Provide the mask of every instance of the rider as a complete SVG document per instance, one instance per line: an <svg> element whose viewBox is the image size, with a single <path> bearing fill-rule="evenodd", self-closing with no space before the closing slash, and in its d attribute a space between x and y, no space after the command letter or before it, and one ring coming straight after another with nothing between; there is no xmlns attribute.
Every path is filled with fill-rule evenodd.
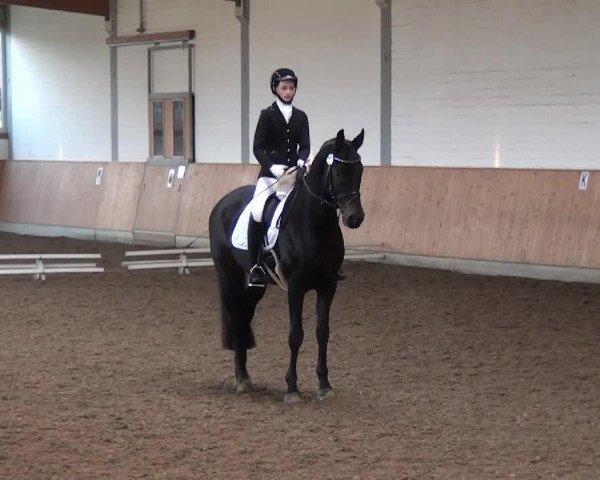
<svg viewBox="0 0 600 480"><path fill-rule="evenodd" d="M267 198L276 191L276 183L290 166L304 166L310 152L310 141L308 117L305 112L292 106L298 83L298 78L290 68L279 68L271 74L270 87L271 91L276 97L274 102L266 109L262 110L255 130L253 152L261 167L256 185L254 197L261 196L261 200L255 200L248 228L248 251L251 264L248 286L266 287L267 276L261 264L263 228L261 223L264 208Z"/></svg>

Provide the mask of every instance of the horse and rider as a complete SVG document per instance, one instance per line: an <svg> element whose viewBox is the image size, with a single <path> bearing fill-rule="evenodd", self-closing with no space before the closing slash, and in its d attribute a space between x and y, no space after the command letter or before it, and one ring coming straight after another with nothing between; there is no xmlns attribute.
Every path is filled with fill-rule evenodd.
<svg viewBox="0 0 600 480"><path fill-rule="evenodd" d="M347 140L343 130L339 130L336 137L324 143L309 165L310 141L308 117L303 111L292 106L298 83L296 74L288 68L281 68L272 73L269 86L276 100L260 113L254 137L254 153L260 165L260 172L255 186L240 187L224 196L213 208L209 221L211 251L219 281L223 346L234 351L235 375L238 393L250 389L250 379L246 368L247 350L256 346L251 325L256 306L266 291L268 277L263 259L263 248L265 235L264 218L275 195L285 200L279 223L281 227L271 253L276 258L278 275L287 288L290 323L289 342L291 353L286 379L288 387L285 399L292 402L299 399L296 370L298 352L303 340L302 313L305 294L310 290L316 290L317 335L318 347L317 373L319 381L318 398L325 398L333 394L328 378L327 349L329 334L329 313L340 276L340 269L344 256L344 242L339 223L339 216L348 228L358 228L365 217L360 198L360 189L363 167L358 151L364 140L364 129L352 140ZM232 241L233 231L243 212L250 210L247 228L247 250L235 247Z"/></svg>

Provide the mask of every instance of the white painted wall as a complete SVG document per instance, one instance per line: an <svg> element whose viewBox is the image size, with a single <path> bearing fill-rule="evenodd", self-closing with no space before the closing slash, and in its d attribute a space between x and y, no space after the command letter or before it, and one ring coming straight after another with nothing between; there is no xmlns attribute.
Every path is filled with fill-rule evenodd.
<svg viewBox="0 0 600 480"><path fill-rule="evenodd" d="M177 48L170 48L163 50L156 50L152 52L152 61L153 79L152 92L187 92L189 84L189 52L187 48L177 46Z"/></svg>
<svg viewBox="0 0 600 480"><path fill-rule="evenodd" d="M267 81L273 69L288 64L300 74L300 87L296 104L309 114L313 151L343 127L351 138L364 127L367 136L362 151L365 164L379 164L379 8L372 0L304 0L253 0L251 4L251 103L250 134L252 138L260 109L272 102ZM18 7L13 10L13 134L16 158L100 160L110 160L110 111L109 54L103 20L97 17ZM146 0L146 33L190 29L197 31L194 41L193 82L196 105L195 129L197 162L239 162L241 158L240 143L240 25L234 14L234 3L218 0ZM118 153L120 161L146 161L148 154L147 46L118 46ZM139 24L139 0L119 0L118 5L118 35L133 35ZM176 82L175 90L180 91L181 72L170 77L167 66L171 61L157 62L156 81L163 89Z"/></svg>
<svg viewBox="0 0 600 480"><path fill-rule="evenodd" d="M11 133L14 159L86 160L95 161L110 160L110 101L109 50L105 43L104 19L97 16L75 14L25 7L11 7L11 59L9 87L12 98L12 128Z"/></svg>
<svg viewBox="0 0 600 480"><path fill-rule="evenodd" d="M118 47L117 54L118 126L118 161L146 161L149 155L148 89L147 82L148 73L147 60L147 46L139 46Z"/></svg>
<svg viewBox="0 0 600 480"><path fill-rule="evenodd" d="M440 0L425 2L421 0L392 0L393 60L392 157L395 165L464 166L469 167L600 168L600 2L587 0L555 0L533 1L511 0Z"/></svg>
<svg viewBox="0 0 600 480"><path fill-rule="evenodd" d="M600 28L600 2L587 0L551 0L524 2L517 0L435 0L392 0L393 41L392 158L395 165L600 169ZM379 164L379 8L373 0L252 0L250 31L250 138L260 110L273 101L267 86L271 71L280 65L294 68L301 78L296 104L309 114L313 151L343 127L351 137L364 127L367 133L362 153L365 164ZM110 96L109 55L103 18L24 7L11 7L11 75L13 156L18 159L110 160ZM193 79L196 102L196 155L199 162L240 162L240 25L234 15L234 3L220 0L147 0L146 32L195 29ZM119 160L144 162L148 155L147 46L118 47ZM118 0L119 35L134 34L139 24L137 0ZM156 76L162 84L171 81L165 66Z"/></svg>
<svg viewBox="0 0 600 480"><path fill-rule="evenodd" d="M240 25L234 14L234 3L221 0L146 0L146 33L180 30L195 30L193 65L193 88L195 96L195 129L196 161L202 162L240 163L241 159L240 54ZM149 153L148 138L147 72L147 46L118 46L119 68L119 160L145 161ZM118 35L134 35L139 25L139 0L118 0ZM157 63L156 78L162 89L170 85L180 91L181 75L169 79L169 72L164 70L170 61Z"/></svg>
<svg viewBox="0 0 600 480"><path fill-rule="evenodd" d="M268 87L272 71L279 67L287 66L293 69L299 77L299 88L294 104L306 112L310 121L312 150L316 153L324 141L334 137L340 128L344 128L348 137L353 137L365 128L365 143L361 150L363 162L368 165L380 164L380 9L373 0L250 0L250 146L260 111L275 100Z"/></svg>

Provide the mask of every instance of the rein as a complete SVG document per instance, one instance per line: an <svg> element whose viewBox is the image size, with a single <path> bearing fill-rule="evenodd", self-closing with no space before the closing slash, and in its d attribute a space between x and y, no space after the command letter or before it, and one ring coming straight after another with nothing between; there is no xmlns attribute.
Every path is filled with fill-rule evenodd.
<svg viewBox="0 0 600 480"><path fill-rule="evenodd" d="M360 157L354 160L348 160L336 157L331 153L326 160L328 167L324 182L326 185L322 192L328 193L328 189L331 190L329 194L333 202L327 200L323 195L319 196L312 191L306 181L306 175L303 175L302 178L304 185L311 196L319 200L321 203L330 207L337 211L343 212L352 202L360 198L360 191L355 191L338 195L335 191L332 179L332 166L335 161L346 164L355 164L361 161ZM346 202L342 204L343 200L349 198Z"/></svg>

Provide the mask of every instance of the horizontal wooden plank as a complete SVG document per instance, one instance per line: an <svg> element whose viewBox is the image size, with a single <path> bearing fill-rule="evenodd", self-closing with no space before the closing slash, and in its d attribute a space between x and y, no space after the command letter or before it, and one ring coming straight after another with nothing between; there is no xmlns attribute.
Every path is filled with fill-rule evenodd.
<svg viewBox="0 0 600 480"><path fill-rule="evenodd" d="M188 263L184 265L180 262L175 261L165 262L159 261L146 263L145 261L136 262L132 262L125 265L129 270L142 270L146 269L169 268L178 268L197 267L214 266L213 262L210 258L205 260L192 260L188 261Z"/></svg>
<svg viewBox="0 0 600 480"><path fill-rule="evenodd" d="M210 253L210 248L186 248L182 249L174 249L152 250L145 250L129 251L125 252L125 256L140 256L163 255L172 255L186 253L184 254Z"/></svg>
<svg viewBox="0 0 600 480"><path fill-rule="evenodd" d="M54 268L94 268L98 266L94 263L90 262L74 262L72 263L44 263L44 269L51 267ZM30 262L28 263L12 263L0 264L0 270L13 269L30 269L32 268L37 269L36 263Z"/></svg>
<svg viewBox="0 0 600 480"><path fill-rule="evenodd" d="M82 268L55 268L51 267L49 268L39 269L35 268L27 269L0 269L0 275L19 274L31 274L35 275L38 274L61 273L104 273L104 268L100 267L96 267L90 268L86 267Z"/></svg>
<svg viewBox="0 0 600 480"><path fill-rule="evenodd" d="M0 260L12 260L35 259L100 259L102 254L0 254Z"/></svg>
<svg viewBox="0 0 600 480"><path fill-rule="evenodd" d="M377 253L373 252L369 253L364 252L358 253L351 252L347 252L343 259L348 260L384 260L386 254L382 253Z"/></svg>
<svg viewBox="0 0 600 480"><path fill-rule="evenodd" d="M188 41L193 39L195 35L195 30L182 30L180 31L161 32L153 33L147 33L134 35L120 36L110 36L105 42L110 46L156 43L176 41Z"/></svg>
<svg viewBox="0 0 600 480"><path fill-rule="evenodd" d="M34 161L1 161L2 185L0 191L0 220L5 222L63 226L123 231L132 231L141 188L145 164L133 162L86 162ZM104 168L101 184L95 185L98 168Z"/></svg>
<svg viewBox="0 0 600 480"><path fill-rule="evenodd" d="M107 18L109 17L109 0L88 0L84 1L78 0L6 0L0 2L0 4L7 5L23 6L40 8L86 14L97 15Z"/></svg>

